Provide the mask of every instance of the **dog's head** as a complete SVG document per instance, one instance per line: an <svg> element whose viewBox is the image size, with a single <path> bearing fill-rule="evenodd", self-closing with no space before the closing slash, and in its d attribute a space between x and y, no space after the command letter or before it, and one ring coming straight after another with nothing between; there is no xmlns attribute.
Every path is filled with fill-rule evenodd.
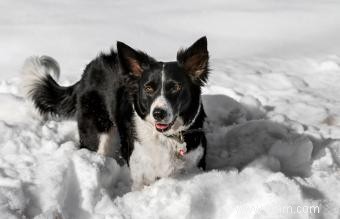
<svg viewBox="0 0 340 219"><path fill-rule="evenodd" d="M208 76L208 66L209 56L207 48L207 41L206 37L202 37L193 44L189 48L178 51L177 56L177 61L171 62L160 62L140 51L135 50L123 43L119 42L117 44L119 58L124 71L137 87L133 93L135 110L140 117L151 125L158 131L168 134L172 134L187 129L195 119L200 109L200 102L201 88L207 80Z"/></svg>

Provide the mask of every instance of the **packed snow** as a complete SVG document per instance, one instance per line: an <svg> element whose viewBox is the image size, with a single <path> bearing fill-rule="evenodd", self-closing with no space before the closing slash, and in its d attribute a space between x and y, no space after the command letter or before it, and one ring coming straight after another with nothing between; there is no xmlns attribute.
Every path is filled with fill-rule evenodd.
<svg viewBox="0 0 340 219"><path fill-rule="evenodd" d="M0 174L0 218L222 218L316 218L335 219L340 217L340 9L340 2L329 0L300 1L248 0L206 1L200 0L159 2L155 0L137 1L41 1L37 0L21 1L2 0L0 4ZM158 59L173 60L179 47L189 45L202 35L207 35L211 60L211 72L208 85L204 88L203 103L208 116L205 127L208 140L207 171L198 170L171 178L163 178L139 191L131 191L131 181L128 167L119 165L115 160L78 147L77 125L75 121L43 120L22 95L20 69L26 57L33 55L50 55L61 63L61 84L70 85L78 80L85 65L101 51L107 51L118 40L145 51Z"/></svg>

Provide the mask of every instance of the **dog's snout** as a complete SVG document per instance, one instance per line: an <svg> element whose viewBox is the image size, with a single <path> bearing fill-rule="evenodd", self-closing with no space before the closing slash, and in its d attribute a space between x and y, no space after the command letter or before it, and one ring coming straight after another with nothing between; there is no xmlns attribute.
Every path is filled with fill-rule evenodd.
<svg viewBox="0 0 340 219"><path fill-rule="evenodd" d="M160 108L155 108L153 111L153 116L155 120L160 121L164 119L167 115L167 113L164 109Z"/></svg>

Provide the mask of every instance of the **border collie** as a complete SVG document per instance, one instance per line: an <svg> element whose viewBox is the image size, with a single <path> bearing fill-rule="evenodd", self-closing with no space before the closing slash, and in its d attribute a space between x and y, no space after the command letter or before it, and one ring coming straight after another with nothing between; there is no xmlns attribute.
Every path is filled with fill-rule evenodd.
<svg viewBox="0 0 340 219"><path fill-rule="evenodd" d="M207 80L209 55L207 49L207 37L202 37L187 49L180 50L177 55L177 61L171 62L161 62L156 60L143 52L135 50L121 42L117 43L118 54L112 50L109 54L101 54L87 65L80 81L69 87L62 87L55 81L59 74L59 66L55 60L46 56L29 58L24 65L23 85L27 95L41 114L47 117L51 115L66 118L76 117L78 123L80 146L104 155L112 156L118 160L123 157L130 167L134 190L141 189L144 185L148 185L162 177L172 176L195 167L205 168L206 140L203 129L205 115L201 101L201 88Z"/></svg>
<svg viewBox="0 0 340 219"><path fill-rule="evenodd" d="M203 126L205 115L201 100L201 88L207 80L208 76L208 66L209 56L207 48L207 41L206 37L202 37L187 49L181 50L177 53L177 61L171 62L160 62L142 52L137 51L122 43L118 42L117 46L119 58L125 74L130 78L130 84L134 84L135 88L132 93L134 113L132 119L135 133L134 146L129 162L133 181L133 189L140 189L143 185L147 185L162 177L166 177L192 168L197 166L205 170L206 140L203 130Z"/></svg>

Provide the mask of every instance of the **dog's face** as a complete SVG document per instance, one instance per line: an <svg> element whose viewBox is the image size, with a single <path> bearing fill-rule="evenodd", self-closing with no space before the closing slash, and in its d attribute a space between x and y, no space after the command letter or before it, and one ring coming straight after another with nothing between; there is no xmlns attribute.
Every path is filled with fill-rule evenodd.
<svg viewBox="0 0 340 219"><path fill-rule="evenodd" d="M134 94L134 104L136 112L140 117L151 125L159 132L171 134L184 130L193 122L199 111L200 105L201 86L206 82L208 75L208 61L209 57L207 49L207 40L204 36L187 49L178 51L176 62L159 62L144 53L135 50L120 42L117 43L118 53L121 64L130 78L136 86Z"/></svg>

